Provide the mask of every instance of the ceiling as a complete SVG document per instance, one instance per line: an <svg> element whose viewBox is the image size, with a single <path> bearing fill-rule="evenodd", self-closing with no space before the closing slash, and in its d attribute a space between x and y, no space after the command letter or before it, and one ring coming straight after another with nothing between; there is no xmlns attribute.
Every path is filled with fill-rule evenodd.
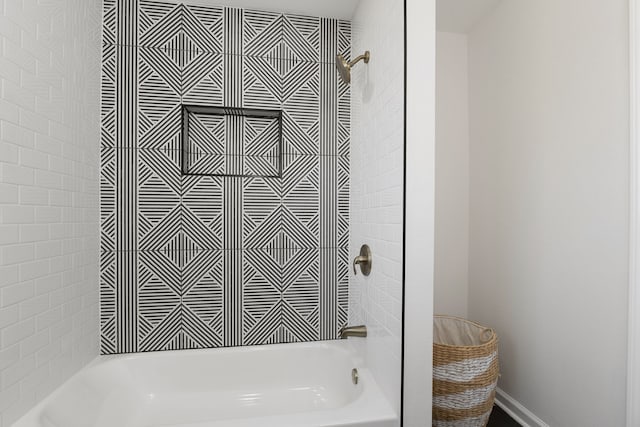
<svg viewBox="0 0 640 427"><path fill-rule="evenodd" d="M437 0L437 31L460 33L468 33L478 21L482 19L495 8L503 0Z"/></svg>
<svg viewBox="0 0 640 427"><path fill-rule="evenodd" d="M353 16L359 0L183 0L179 2L187 4L210 6L225 6L279 12L304 15L326 17L340 19L351 20Z"/></svg>

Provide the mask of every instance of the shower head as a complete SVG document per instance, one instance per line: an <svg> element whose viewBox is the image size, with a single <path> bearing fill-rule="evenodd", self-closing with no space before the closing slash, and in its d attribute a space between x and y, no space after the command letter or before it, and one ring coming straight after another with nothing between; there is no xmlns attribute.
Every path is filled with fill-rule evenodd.
<svg viewBox="0 0 640 427"><path fill-rule="evenodd" d="M362 60L366 63L368 63L370 59L370 52L366 50L364 54L357 57L353 61L349 62L340 53L336 57L336 66L342 80L348 85L351 81L351 68L357 63Z"/></svg>

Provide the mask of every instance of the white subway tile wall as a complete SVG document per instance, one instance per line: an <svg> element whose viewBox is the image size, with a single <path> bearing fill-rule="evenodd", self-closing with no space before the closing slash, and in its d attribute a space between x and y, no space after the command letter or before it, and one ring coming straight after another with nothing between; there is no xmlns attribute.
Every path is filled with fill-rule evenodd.
<svg viewBox="0 0 640 427"><path fill-rule="evenodd" d="M368 327L368 338L358 342L376 379L397 412L400 407L402 325L403 165L404 141L404 19L403 2L399 0L369 0L360 2L352 23L352 55L356 56L369 49L372 54L369 65L359 64L354 67L352 79L352 112L350 257L356 256L362 243L370 244L373 255L371 276L351 275L349 293L349 324L354 325L362 323Z"/></svg>
<svg viewBox="0 0 640 427"><path fill-rule="evenodd" d="M72 374L98 354L98 210L99 110L101 0L0 0L0 349L0 427L7 427Z"/></svg>

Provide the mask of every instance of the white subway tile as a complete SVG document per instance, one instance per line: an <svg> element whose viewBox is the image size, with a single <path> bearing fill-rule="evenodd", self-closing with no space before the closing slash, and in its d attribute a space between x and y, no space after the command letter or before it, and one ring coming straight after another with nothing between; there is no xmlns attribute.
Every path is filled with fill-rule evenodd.
<svg viewBox="0 0 640 427"><path fill-rule="evenodd" d="M35 107L35 96L12 81L3 79L2 81L2 89L1 94L3 99L23 109L28 109L33 110Z"/></svg>
<svg viewBox="0 0 640 427"><path fill-rule="evenodd" d="M73 225L69 224L50 224L50 238L54 240L64 239L68 238L73 237L74 234Z"/></svg>
<svg viewBox="0 0 640 427"><path fill-rule="evenodd" d="M50 330L50 336L52 341L59 339L69 334L72 330L72 322L71 318L63 317L63 319L55 324L51 325ZM66 348L63 346L63 350Z"/></svg>
<svg viewBox="0 0 640 427"><path fill-rule="evenodd" d="M62 352L62 345L61 341L52 341L45 346L36 353L36 362L37 366L41 366L47 364L56 357Z"/></svg>
<svg viewBox="0 0 640 427"><path fill-rule="evenodd" d="M51 371L49 366L43 365L32 370L21 380L20 384L22 388L29 390L38 390L45 384L50 380Z"/></svg>
<svg viewBox="0 0 640 427"><path fill-rule="evenodd" d="M5 163L10 163L17 164L19 159L18 148L16 145L4 141L0 141L0 162Z"/></svg>
<svg viewBox="0 0 640 427"><path fill-rule="evenodd" d="M16 113L15 121L2 121L0 136L5 142L9 142L19 146L28 147L34 147L35 133L31 130L27 128L24 128L18 125L20 108L14 104L12 104L15 108L15 115ZM0 100L0 102L7 102L4 100Z"/></svg>
<svg viewBox="0 0 640 427"><path fill-rule="evenodd" d="M51 206L71 206L73 203L73 199L74 193L68 191L56 190L52 190L49 192L50 196L50 202Z"/></svg>
<svg viewBox="0 0 640 427"><path fill-rule="evenodd" d="M0 182L0 204L14 204L18 202L18 187L17 185Z"/></svg>
<svg viewBox="0 0 640 427"><path fill-rule="evenodd" d="M21 282L10 286L4 287L0 290L1 299L1 303L0 307L7 307L28 299L33 297L35 293L35 288L33 282Z"/></svg>
<svg viewBox="0 0 640 427"><path fill-rule="evenodd" d="M37 74L28 72L23 70L19 74L19 79L21 86L29 91L37 97L49 97L50 87L48 83L40 78ZM14 81L18 81L18 79L11 79ZM40 110L37 107L36 110Z"/></svg>
<svg viewBox="0 0 640 427"><path fill-rule="evenodd" d="M19 201L21 205L49 205L49 190L40 187L30 186L21 186L19 192Z"/></svg>
<svg viewBox="0 0 640 427"><path fill-rule="evenodd" d="M19 245L6 245L1 248L1 257L0 261L2 265L8 265L31 261L35 258L35 246L32 244L21 244Z"/></svg>
<svg viewBox="0 0 640 427"><path fill-rule="evenodd" d="M61 208L55 207L50 207L43 206L35 208L35 223L45 224L58 223L62 221L62 212Z"/></svg>
<svg viewBox="0 0 640 427"><path fill-rule="evenodd" d="M48 168L48 158L47 154L40 151L35 150L26 148L21 148L19 154L20 159L19 160L20 165L35 169L44 169Z"/></svg>
<svg viewBox="0 0 640 427"><path fill-rule="evenodd" d="M51 156L49 163L49 169L50 171L64 175L73 175L73 161L61 157L55 156Z"/></svg>
<svg viewBox="0 0 640 427"><path fill-rule="evenodd" d="M52 138L63 141L69 141L70 131L65 125L55 122L50 122L49 134ZM73 143L70 144L63 144L63 154L69 157L77 156L79 154L75 148Z"/></svg>
<svg viewBox="0 0 640 427"><path fill-rule="evenodd" d="M15 40L5 39L3 47L4 47L4 56L16 64L22 69L32 73L36 73L36 61L34 57L20 47L20 40ZM20 23L19 25L24 28L24 24ZM9 2L12 3L19 3L17 2Z"/></svg>
<svg viewBox="0 0 640 427"><path fill-rule="evenodd" d="M8 307L0 309L0 329L4 328L8 326L17 322L19 318L19 314L18 305L13 305Z"/></svg>
<svg viewBox="0 0 640 427"><path fill-rule="evenodd" d="M20 242L23 243L36 242L41 241L45 241L49 239L49 229L48 225L44 224L26 224L19 226L20 236Z"/></svg>
<svg viewBox="0 0 640 427"><path fill-rule="evenodd" d="M36 133L44 134L48 134L49 130L49 122L46 118L35 112L35 98L34 94L29 96L33 96L33 107L30 109L20 109L20 115L19 124L24 127L28 127Z"/></svg>
<svg viewBox="0 0 640 427"><path fill-rule="evenodd" d="M22 353L20 360L16 363L8 368L1 371L0 374L0 382L5 386L9 386L14 384L34 370L36 366L36 359L35 355L27 355L23 356Z"/></svg>
<svg viewBox="0 0 640 427"><path fill-rule="evenodd" d="M0 78L16 82L20 81L20 67L8 60L4 57L0 57ZM0 15L0 21L3 19ZM0 22L0 27L2 25ZM0 28L0 33L2 30Z"/></svg>
<svg viewBox="0 0 640 427"><path fill-rule="evenodd" d="M36 242L36 258L51 258L62 255L62 242L59 240L47 240L49 241Z"/></svg>
<svg viewBox="0 0 640 427"><path fill-rule="evenodd" d="M33 32L23 31L20 45L23 52L33 58L47 58L51 53L47 46L40 42L37 38L37 32ZM38 2L33 1L35 7L32 7L30 12L33 13L42 12L42 5L37 5ZM29 3L25 0L22 0L26 3Z"/></svg>
<svg viewBox="0 0 640 427"><path fill-rule="evenodd" d="M8 14L0 14L0 35L7 39L11 40L15 43L19 43L20 39L20 27L13 22L9 19ZM4 8L0 8L0 10L4 10Z"/></svg>
<svg viewBox="0 0 640 427"><path fill-rule="evenodd" d="M0 178L2 182L10 184L27 185L33 185L34 181L34 170L30 168L7 163L1 165L1 173Z"/></svg>
<svg viewBox="0 0 640 427"><path fill-rule="evenodd" d="M14 225L0 225L0 245L5 245L14 244L19 242L19 232L18 228Z"/></svg>
<svg viewBox="0 0 640 427"><path fill-rule="evenodd" d="M19 120L19 107L15 104L1 98L0 99L0 120L4 122L10 122L14 124L17 124Z"/></svg>
<svg viewBox="0 0 640 427"><path fill-rule="evenodd" d="M5 411L5 410L18 402L20 398L20 385L16 383L11 386L3 387L0 391L0 411ZM0 358L0 366L2 366L2 361ZM5 425L9 425L8 423Z"/></svg>
<svg viewBox="0 0 640 427"><path fill-rule="evenodd" d="M20 303L17 307L19 307L19 315L21 320L28 318L33 317L45 312L49 309L49 295L40 295L28 299Z"/></svg>
<svg viewBox="0 0 640 427"><path fill-rule="evenodd" d="M63 181L64 177L57 173L46 170L35 170L35 185L45 188L56 189L63 189Z"/></svg>
<svg viewBox="0 0 640 427"><path fill-rule="evenodd" d="M0 347L0 371L12 365L17 362L20 358L19 343L12 346Z"/></svg>
<svg viewBox="0 0 640 427"><path fill-rule="evenodd" d="M61 306L57 306L50 309L40 314L36 318L36 327L37 331L41 331L49 328L51 325L61 321L63 315Z"/></svg>
<svg viewBox="0 0 640 427"><path fill-rule="evenodd" d="M48 331L41 331L21 341L20 346L20 350L22 355L34 355L34 366L35 364L35 353L39 350L46 346L50 342L49 335Z"/></svg>
<svg viewBox="0 0 640 427"><path fill-rule="evenodd" d="M47 258L42 260L38 260L31 262L25 263L21 263L19 271L19 280L24 281L31 280L45 276L50 272L50 262Z"/></svg>
<svg viewBox="0 0 640 427"><path fill-rule="evenodd" d="M58 103L47 98L43 98L39 96L36 96L36 109L42 116L50 121L63 122L64 120L64 111L60 109Z"/></svg>
<svg viewBox="0 0 640 427"><path fill-rule="evenodd" d="M65 287L57 289L53 291L49 294L50 300L50 306L53 307L61 306L67 299L73 296L71 291L67 284L69 283L65 279Z"/></svg>
<svg viewBox="0 0 640 427"><path fill-rule="evenodd" d="M5 328L0 331L0 346L4 348L4 347L8 347L22 340L35 333L35 321L32 317L32 319L28 319L9 326Z"/></svg>
<svg viewBox="0 0 640 427"><path fill-rule="evenodd" d="M62 148L63 144L62 141L54 139L48 135L38 134L35 137L35 148L39 151L56 156L62 155Z"/></svg>
<svg viewBox="0 0 640 427"><path fill-rule="evenodd" d="M352 51L358 52L370 49L378 60L368 66L354 68L351 87L352 99L350 194L350 252L353 257L362 243L370 244L374 258L374 265L370 277L350 276L349 319L357 319L367 324L370 334L366 342L369 365L377 381L395 408L399 410L399 363L395 363L401 350L401 322L398 321L396 295L402 293L402 277L403 153L403 82L396 77L402 74L402 52L396 48L403 43L401 26L403 21L400 9L393 7L393 2L361 2L354 18Z"/></svg>
<svg viewBox="0 0 640 427"><path fill-rule="evenodd" d="M18 265L4 266L0 265L0 289L13 284L18 281ZM0 303L1 306L1 300Z"/></svg>

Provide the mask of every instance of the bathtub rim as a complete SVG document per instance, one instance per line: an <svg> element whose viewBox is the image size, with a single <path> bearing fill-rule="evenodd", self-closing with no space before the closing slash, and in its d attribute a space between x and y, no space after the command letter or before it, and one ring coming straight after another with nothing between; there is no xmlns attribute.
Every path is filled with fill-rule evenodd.
<svg viewBox="0 0 640 427"><path fill-rule="evenodd" d="M364 364L364 358L356 349L351 340L330 340L313 342L269 344L252 346L226 347L206 349L180 350L170 350L104 355L99 355L60 385L9 427L48 427L39 421L48 405L58 397L71 382L83 373L104 364L116 363L117 361L183 355L202 355L208 353L257 353L263 351L285 351L289 347L300 349L307 348L311 350L319 347L342 352L354 363L359 372L360 378L366 385L356 399L341 407L275 415L245 418L224 419L184 424L176 424L166 427L216 427L224 425L235 425L242 427L251 425L258 420L265 420L261 425L270 425L286 427L298 427L302 421L311 417L315 420L307 426L313 427L334 426L363 426L374 425L384 427L397 425L399 418L382 392L371 372Z"/></svg>

